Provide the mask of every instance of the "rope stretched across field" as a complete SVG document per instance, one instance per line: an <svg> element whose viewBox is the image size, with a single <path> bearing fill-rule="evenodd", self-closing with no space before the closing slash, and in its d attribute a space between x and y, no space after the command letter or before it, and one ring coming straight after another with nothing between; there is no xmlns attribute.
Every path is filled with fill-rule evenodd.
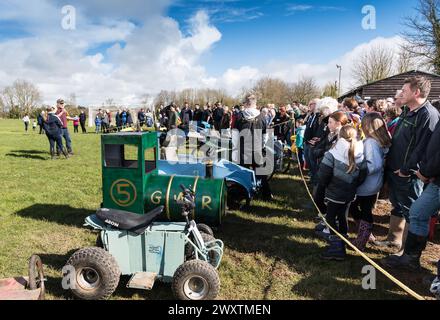
<svg viewBox="0 0 440 320"><path fill-rule="evenodd" d="M411 289L393 276L356 247L352 243L336 230L326 221L325 217L322 213L315 201L308 185L305 179L303 171L301 167L302 166L298 166L300 173L302 179L308 194L318 212L319 217L321 218L328 228L332 231L351 248L374 267L390 280L414 298L418 300L426 300L423 297ZM299 156L298 151L296 151L296 156L299 164Z"/></svg>

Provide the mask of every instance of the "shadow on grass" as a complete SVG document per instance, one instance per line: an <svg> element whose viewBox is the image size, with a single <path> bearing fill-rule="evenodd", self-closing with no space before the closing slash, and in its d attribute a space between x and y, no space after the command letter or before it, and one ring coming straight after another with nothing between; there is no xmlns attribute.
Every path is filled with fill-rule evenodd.
<svg viewBox="0 0 440 320"><path fill-rule="evenodd" d="M63 289L62 284L62 269L70 257L76 250L71 250L66 255L52 254L39 254L44 266L57 271L58 276L46 276L46 291L57 299L74 299L74 296L67 290ZM134 299L132 298L148 300L169 300L174 299L170 285L159 281L156 281L152 290L150 291L127 288L126 286L130 279L130 276L121 276L117 288L111 298L126 299Z"/></svg>
<svg viewBox="0 0 440 320"><path fill-rule="evenodd" d="M23 158L27 159L42 160L46 160L50 159L47 157L43 157L43 156L26 153L9 153L5 155L8 157Z"/></svg>
<svg viewBox="0 0 440 320"><path fill-rule="evenodd" d="M84 209L73 208L67 205L41 204L35 204L27 208L18 211L14 214L26 218L31 218L37 220L53 222L63 225L79 227L82 227L84 223L84 219L91 214L95 213L95 211Z"/></svg>
<svg viewBox="0 0 440 320"><path fill-rule="evenodd" d="M46 151L38 150L11 150L12 153L30 154L50 154Z"/></svg>
<svg viewBox="0 0 440 320"><path fill-rule="evenodd" d="M346 275L334 276L329 276L325 286L322 285L319 278L313 276L305 277L292 287L291 291L294 293L300 292L304 295L315 300L361 300L366 299L371 300L382 299L375 293L380 290L382 292L382 296L386 296L387 299L402 300L412 300L411 297L407 296L391 291L392 286L389 285L389 281L385 280L381 275L377 280L376 289L363 289L361 284L352 283L347 281L360 280L362 276L360 272L357 279L353 278L347 279ZM310 288L316 288L317 286L321 286L321 290L314 290Z"/></svg>
<svg viewBox="0 0 440 320"><path fill-rule="evenodd" d="M11 157L22 158L38 160L47 160L50 158L46 157L50 154L46 151L38 150L25 150L19 149L21 150L11 150L10 154L9 152L6 156Z"/></svg>

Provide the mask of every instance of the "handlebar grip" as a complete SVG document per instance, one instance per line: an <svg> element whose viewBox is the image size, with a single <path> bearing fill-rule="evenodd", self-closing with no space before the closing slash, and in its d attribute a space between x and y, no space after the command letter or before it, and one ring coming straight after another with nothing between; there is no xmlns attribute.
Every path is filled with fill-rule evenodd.
<svg viewBox="0 0 440 320"><path fill-rule="evenodd" d="M180 186L184 193L189 193L191 195L195 195L194 191L186 187L182 184L180 184Z"/></svg>

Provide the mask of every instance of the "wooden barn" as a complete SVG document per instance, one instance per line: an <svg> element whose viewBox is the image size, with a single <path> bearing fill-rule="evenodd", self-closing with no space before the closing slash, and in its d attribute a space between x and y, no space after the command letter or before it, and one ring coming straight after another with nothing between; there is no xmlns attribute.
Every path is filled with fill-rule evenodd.
<svg viewBox="0 0 440 320"><path fill-rule="evenodd" d="M372 99L385 99L389 97L395 97L396 91L401 89L406 78L414 76L424 76L428 78L432 81L432 87L429 100L438 100L440 97L440 75L425 72L416 70L411 71L396 75L355 88L346 93L339 98L340 101L347 97L352 97L357 96L365 100Z"/></svg>

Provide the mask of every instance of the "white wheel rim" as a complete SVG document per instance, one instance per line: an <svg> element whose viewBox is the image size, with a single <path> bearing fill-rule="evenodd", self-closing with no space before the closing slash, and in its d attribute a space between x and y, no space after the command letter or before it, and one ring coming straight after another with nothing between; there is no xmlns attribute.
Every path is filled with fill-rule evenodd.
<svg viewBox="0 0 440 320"><path fill-rule="evenodd" d="M82 289L87 290L92 290L98 287L100 283L100 277L98 273L95 269L89 267L85 267L80 269L77 271L77 283Z"/></svg>
<svg viewBox="0 0 440 320"><path fill-rule="evenodd" d="M193 300L199 300L204 298L207 294L209 289L209 285L207 281L203 278L199 276L190 276L184 283L184 287L183 287L185 295L190 299Z"/></svg>

